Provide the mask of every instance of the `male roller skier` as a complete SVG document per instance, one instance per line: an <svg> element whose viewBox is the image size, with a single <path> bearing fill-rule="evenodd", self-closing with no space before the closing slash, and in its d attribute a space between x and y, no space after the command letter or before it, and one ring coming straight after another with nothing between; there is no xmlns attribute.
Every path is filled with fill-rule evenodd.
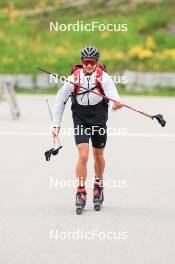
<svg viewBox="0 0 175 264"><path fill-rule="evenodd" d="M113 103L112 108L116 110L122 107L124 105L120 102L120 98L115 85L110 76L105 71L101 71L100 82L101 90L99 86L93 89L97 83L97 70L100 71L98 68L98 61L100 57L99 49L89 46L82 49L80 55L82 67L68 77L68 80L72 82L77 83L77 87L70 83L66 82L57 93L54 107L53 118L53 127L52 131L53 137L58 137L61 125L61 122L65 106L65 103L71 94L72 96L72 107L71 107L74 126L76 132L75 135L75 141L79 155L78 161L76 167L76 175L78 180L78 184L76 196L76 205L77 209L80 209L79 214L86 204L86 192L85 183L87 175L87 164L89 152L89 140L91 137L92 146L93 150L94 166L95 175L93 197L94 208L98 211L104 199L103 192L103 177L105 165L104 153L107 137L107 128L106 123L108 119L108 101L100 96L86 91L82 87L84 87L90 91L91 88L94 92L101 93L106 96L114 99L117 103ZM80 88L75 92L75 88ZM78 87L78 85L83 86Z"/></svg>

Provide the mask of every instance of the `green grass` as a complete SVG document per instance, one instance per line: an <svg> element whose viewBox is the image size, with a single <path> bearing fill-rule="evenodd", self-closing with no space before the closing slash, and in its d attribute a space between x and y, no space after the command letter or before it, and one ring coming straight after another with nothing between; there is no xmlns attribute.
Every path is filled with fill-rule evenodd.
<svg viewBox="0 0 175 264"><path fill-rule="evenodd" d="M170 87L165 87L163 88L157 87L151 90L133 91L135 90L128 91L121 87L118 90L119 94L122 95L137 96L141 95L139 96L175 96L175 86L174 88Z"/></svg>
<svg viewBox="0 0 175 264"><path fill-rule="evenodd" d="M72 64L79 62L79 52L82 47L89 44L96 46L102 51L101 61L106 64L110 72L120 71L126 68L130 70L143 71L175 71L175 41L175 37L168 32L167 28L175 23L175 17L174 15L175 5L174 1L167 0L158 5L154 4L142 4L126 12L118 12L120 6L128 1L117 1L113 9L108 10L106 4L102 5L102 1L93 1L93 4L88 6L87 9L83 7L65 8L62 7L52 13L44 12L39 15L13 17L13 12L10 10L8 15L0 12L0 21L1 25L0 32L0 46L1 54L0 73L28 73L37 74L36 66L42 66L52 71L68 75L70 71ZM128 32L112 32L108 33L96 32L49 32L49 21L57 21L65 24L72 23L76 23L77 20L83 20L85 24L95 20L105 24L110 23L128 23ZM2 0L0 7L8 6L12 2L19 9L35 7L42 2L29 0L23 2L19 0L14 1L6 1ZM136 46L140 46L141 50L138 54L130 55L130 51ZM145 49L152 53L151 57L142 58ZM153 41L153 46L147 43L149 38ZM46 4L54 2L47 0ZM168 49L170 53L163 53Z"/></svg>
<svg viewBox="0 0 175 264"><path fill-rule="evenodd" d="M56 87L51 87L53 88L41 89L37 89L39 88L33 89L19 88L15 88L16 93L19 94L42 94L40 95L49 94L47 95L51 94L49 95L56 94L58 90L58 88Z"/></svg>
<svg viewBox="0 0 175 264"><path fill-rule="evenodd" d="M30 9L41 6L44 1L44 5L54 4L55 1L53 0L27 0L23 1L19 0L1 0L0 3L0 8L7 8L11 7L19 9L25 9L30 8Z"/></svg>

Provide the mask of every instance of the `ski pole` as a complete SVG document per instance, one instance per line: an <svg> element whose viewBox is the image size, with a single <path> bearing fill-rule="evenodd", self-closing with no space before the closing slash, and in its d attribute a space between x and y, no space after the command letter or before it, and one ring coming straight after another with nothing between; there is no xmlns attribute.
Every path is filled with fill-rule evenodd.
<svg viewBox="0 0 175 264"><path fill-rule="evenodd" d="M58 137L53 137L54 148L52 148L48 150L44 153L45 155L46 161L49 161L52 154L54 156L58 154L59 150L63 147L62 146L59 141ZM53 121L53 117L51 109L49 103L48 99L46 99L46 101L48 109L50 115L51 121ZM57 146L56 148L56 144L57 142Z"/></svg>
<svg viewBox="0 0 175 264"><path fill-rule="evenodd" d="M154 118L159 122L162 127L164 127L166 123L165 119L164 119L162 114L152 115L149 114L142 111L136 109L132 107L125 104L123 104L123 106L131 110L141 114L153 120ZM79 85L82 88L87 91L102 97L105 99L113 102L116 103L117 101L111 98L94 91L90 90L89 90L81 85ZM46 73L57 77L58 78L59 78L61 77L54 73L52 73L46 70L39 67L37 67L37 69ZM68 80L69 79L65 79L65 81L70 83L74 85L77 85L77 84L73 82ZM95 88L94 86L92 89Z"/></svg>
<svg viewBox="0 0 175 264"><path fill-rule="evenodd" d="M50 116L51 121L53 121L52 111L51 110L48 99L46 99L46 102Z"/></svg>

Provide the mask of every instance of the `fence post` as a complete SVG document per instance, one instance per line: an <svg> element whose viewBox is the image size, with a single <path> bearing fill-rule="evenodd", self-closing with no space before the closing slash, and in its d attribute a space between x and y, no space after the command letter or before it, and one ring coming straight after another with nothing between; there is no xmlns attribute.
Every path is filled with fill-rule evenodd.
<svg viewBox="0 0 175 264"><path fill-rule="evenodd" d="M3 88L4 92L7 97L7 99L9 103L10 110L12 115L12 118L15 120L19 118L20 116L20 112L16 97L15 93L14 86L11 81L6 81L5 83L4 81Z"/></svg>

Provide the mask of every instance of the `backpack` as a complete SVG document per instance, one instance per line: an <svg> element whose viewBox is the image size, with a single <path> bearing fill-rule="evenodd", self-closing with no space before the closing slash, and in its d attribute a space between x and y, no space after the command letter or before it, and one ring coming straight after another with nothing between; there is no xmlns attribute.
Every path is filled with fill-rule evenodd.
<svg viewBox="0 0 175 264"><path fill-rule="evenodd" d="M97 77L96 79L96 83L95 87L92 88L88 91L86 90L80 93L79 94L80 88L80 72L83 67L83 66L79 64L74 64L76 65L73 65L71 73L72 74L74 75L74 83L76 83L76 84L72 93L72 94L75 98L77 94L80 95L88 93L93 90L97 88L100 94L105 95L104 90L102 86L101 81L100 82L103 73L104 72L102 71L107 72L106 67L104 64L98 64L97 68L96 69L96 73Z"/></svg>

